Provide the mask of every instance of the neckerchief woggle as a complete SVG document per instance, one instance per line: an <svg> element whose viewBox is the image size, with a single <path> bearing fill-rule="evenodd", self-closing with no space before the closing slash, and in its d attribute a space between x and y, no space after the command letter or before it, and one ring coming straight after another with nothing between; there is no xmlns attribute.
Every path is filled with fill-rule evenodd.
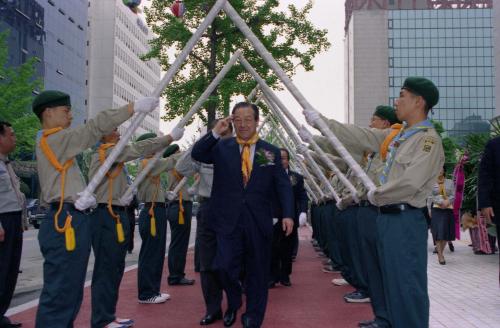
<svg viewBox="0 0 500 328"><path fill-rule="evenodd" d="M381 185L387 183L388 176L394 161L396 152L401 144L412 136L419 132L427 131L429 128L433 128L432 122L428 119L427 119L407 129L406 130L407 123L404 121L403 126L400 132L393 140L389 146L389 153L382 172L379 179Z"/></svg>

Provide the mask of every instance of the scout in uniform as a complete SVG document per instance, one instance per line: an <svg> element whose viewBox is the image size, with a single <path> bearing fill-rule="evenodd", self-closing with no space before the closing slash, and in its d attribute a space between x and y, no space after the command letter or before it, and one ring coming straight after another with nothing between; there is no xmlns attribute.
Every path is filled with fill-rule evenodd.
<svg viewBox="0 0 500 328"><path fill-rule="evenodd" d="M19 179L16 175L9 160L8 155L14 151L16 146L16 137L13 128L9 122L0 121L0 264L0 328L7 328L20 327L22 323L12 322L5 314L8 309L14 293L20 266L23 240L23 213L26 207L25 196L21 191Z"/></svg>
<svg viewBox="0 0 500 328"><path fill-rule="evenodd" d="M430 109L437 104L439 97L438 89L430 80L420 77L410 77L405 80L400 92L400 97L394 102L398 119L406 123L391 142L384 167L379 177L380 186L368 193L368 201L378 207L377 223L379 262L390 325L396 328L425 328L429 326L429 303L427 287L427 224L421 209L426 206L426 200L432 189L444 161L443 147L439 136L427 116ZM325 120L332 131L347 148L362 151L377 152L390 133L391 129L380 130L341 124L333 120ZM321 116L316 112L305 110L304 114L308 123L314 125ZM371 328L384 327L376 321L365 326Z"/></svg>
<svg viewBox="0 0 500 328"><path fill-rule="evenodd" d="M88 120L86 124L74 128L70 128L72 118L70 96L62 92L49 90L41 93L35 98L32 106L34 112L40 119L43 129L36 148L37 165L41 191L41 203L49 205L49 211L39 230L38 238L44 261L43 273L44 283L40 298L36 319L36 327L44 328L71 327L77 315L82 301L84 284L91 244L90 217L76 208L74 204L85 185L81 172L75 160L75 156L95 144L105 135L110 133L134 114L134 112L148 113L158 107L159 102L158 98L144 98L121 108L102 111L95 118Z"/></svg>
<svg viewBox="0 0 500 328"><path fill-rule="evenodd" d="M124 163L138 158L146 154L152 154L168 146L172 141L181 138L183 133L182 129L174 129L171 134L163 137L145 140L126 146L117 158L115 163L95 191L98 206L91 221L92 243L95 259L91 288L92 292L92 327L101 327L112 328L129 327L133 325L133 321L129 319L117 318L115 314L119 288L125 267L125 257L130 236L130 227L125 207L121 204L120 199L128 187L128 182L126 172L124 168ZM94 176L121 137L116 129L110 134L103 137L100 144L92 155L89 173L90 179Z"/></svg>
<svg viewBox="0 0 500 328"><path fill-rule="evenodd" d="M168 267L169 271L168 282L169 285L193 285L196 280L185 278L185 267L191 229L192 209L193 205L191 197L188 191L188 186L187 182L173 198L168 200L167 204L167 217L171 231L171 239L168 251ZM176 186L185 177L175 169L168 171L167 190L173 191Z"/></svg>
<svg viewBox="0 0 500 328"><path fill-rule="evenodd" d="M176 156L170 156L159 160L148 174L146 178L139 184L137 196L139 202L145 203L139 215L139 231L142 241L138 263L138 302L144 304L156 304L163 303L171 298L169 294L160 292L161 282L166 249L166 235L167 223L165 203L165 194L161 186L160 174L173 169L176 162ZM145 140L156 137L156 133L147 133L140 136L137 141ZM140 170L144 169L151 156L142 160Z"/></svg>

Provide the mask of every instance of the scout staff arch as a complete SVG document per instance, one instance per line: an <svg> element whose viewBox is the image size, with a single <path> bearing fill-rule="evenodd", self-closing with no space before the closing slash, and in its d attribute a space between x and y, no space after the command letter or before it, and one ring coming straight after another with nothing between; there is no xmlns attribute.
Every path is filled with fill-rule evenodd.
<svg viewBox="0 0 500 328"><path fill-rule="evenodd" d="M188 56L205 31L219 13L223 10L227 15L253 46L256 51L270 67L304 110L315 111L315 110L293 83L280 66L227 0L217 0L205 18L169 69L152 94L153 97L160 97L161 93L165 89ZM314 141L311 134L288 111L279 99L238 50L233 55L229 61L189 111L176 126L176 128L183 128L189 120L201 106L211 92L206 92L211 88L215 87L234 64L238 60L254 78L265 95L277 105L295 127L297 130L301 130L301 137L305 142L310 143L330 169L337 174L342 183L348 188L356 201L358 200L356 189ZM93 193L134 133L146 115L141 113L134 117L129 128L82 193L75 204L78 209L85 209L89 207L89 199L93 199ZM320 130L328 139L331 144L369 191L375 189L375 185L336 137L330 130L324 121L320 118L317 123ZM127 204L133 193L133 189L141 182L159 158L163 151L157 153L123 196L121 200L123 204ZM327 184L334 198L339 202L340 198L329 182ZM326 179L322 173L317 175Z"/></svg>

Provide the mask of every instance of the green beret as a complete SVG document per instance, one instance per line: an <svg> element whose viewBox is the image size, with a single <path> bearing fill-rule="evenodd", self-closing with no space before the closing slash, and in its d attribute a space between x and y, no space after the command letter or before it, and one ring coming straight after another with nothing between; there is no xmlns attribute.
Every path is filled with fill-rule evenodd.
<svg viewBox="0 0 500 328"><path fill-rule="evenodd" d="M150 132L148 133L146 133L140 136L136 139L136 143L137 142L153 138L156 138L157 136L157 134Z"/></svg>
<svg viewBox="0 0 500 328"><path fill-rule="evenodd" d="M163 158L166 158L172 155L177 152L180 148L177 144L172 144L168 146L163 154Z"/></svg>
<svg viewBox="0 0 500 328"><path fill-rule="evenodd" d="M45 90L35 97L32 105L32 109L35 114L39 117L45 109L50 107L65 106L71 106L71 101L69 95L63 92L54 90Z"/></svg>
<svg viewBox="0 0 500 328"><path fill-rule="evenodd" d="M390 122L391 126L393 124L399 123L399 121L397 118L394 108L391 106L384 105L381 105L377 106L375 111L373 115L386 120Z"/></svg>
<svg viewBox="0 0 500 328"><path fill-rule="evenodd" d="M417 95L422 96L425 100L427 104L428 108L432 108L438 103L439 97L439 92L437 88L431 80L421 77L408 77L404 82L402 89L405 89Z"/></svg>

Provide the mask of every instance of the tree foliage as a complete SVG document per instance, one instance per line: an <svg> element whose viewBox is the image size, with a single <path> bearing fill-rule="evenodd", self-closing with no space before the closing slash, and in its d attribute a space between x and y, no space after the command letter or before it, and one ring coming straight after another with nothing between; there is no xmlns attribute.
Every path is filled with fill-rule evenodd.
<svg viewBox="0 0 500 328"><path fill-rule="evenodd" d="M17 67L7 67L8 52L7 43L8 31L0 32L0 119L11 123L16 133L17 141L16 151L14 156L18 156L22 155L27 156L33 152L36 134L40 127L38 119L31 111L31 105L33 97L33 90L41 89L42 83L39 79L35 79L35 68L36 58L32 57L23 64Z"/></svg>
<svg viewBox="0 0 500 328"><path fill-rule="evenodd" d="M235 50L242 49L245 56L272 88L280 89L277 78L227 16L222 12L213 22L169 86L164 93L167 100L165 121L185 114L207 87ZM309 0L302 9L290 4L286 13L278 10L279 0L231 0L231 4L247 23L289 76L293 76L299 66L308 71L313 69L312 61L315 56L328 48L327 31L315 28L312 22L307 19L313 5ZM215 1L211 0L184 0L186 11L182 18L178 18L171 14L170 9L171 1L153 0L150 8L145 9L147 21L157 36L151 41L152 49L144 58L146 59L157 58L164 69L168 69L173 59L182 49L204 18ZM239 65L235 65L211 96L205 105L205 111L199 111L199 117L206 122L214 120L216 113L227 114L232 96L249 94L256 84L252 77Z"/></svg>

